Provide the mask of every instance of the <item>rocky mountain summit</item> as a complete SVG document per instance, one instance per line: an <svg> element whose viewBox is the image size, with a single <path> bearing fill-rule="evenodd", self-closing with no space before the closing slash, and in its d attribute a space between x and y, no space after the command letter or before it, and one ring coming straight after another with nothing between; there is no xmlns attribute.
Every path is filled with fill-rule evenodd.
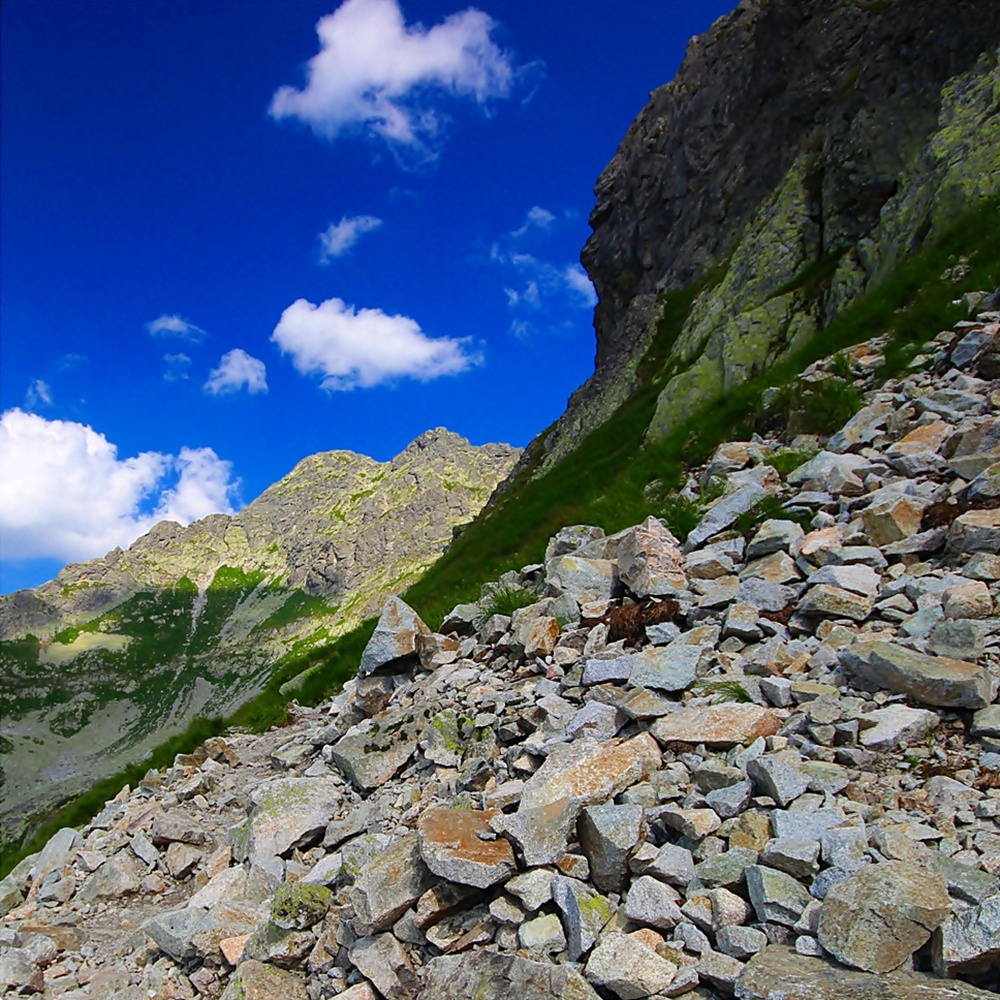
<svg viewBox="0 0 1000 1000"><path fill-rule="evenodd" d="M947 5L919 0L743 0L703 35L693 39L674 79L654 92L597 183L591 235L581 257L597 291L595 374L572 396L566 414L537 442L545 471L653 376L663 380L649 434L662 437L690 410L804 344L919 247L979 200L1000 190L1000 120L998 116L1000 9L992 0L965 0Z"/></svg>
<svg viewBox="0 0 1000 1000"><path fill-rule="evenodd" d="M309 456L236 516L212 515L185 527L164 520L124 551L117 548L103 558L65 567L49 584L0 598L0 679L4 688L0 736L4 783L0 844L11 844L53 805L142 756L198 716L223 716L261 689L279 666L346 632L377 611L386 598L419 577L447 546L457 528L473 518L515 462L520 451L504 445L475 446L440 427L421 435L389 463L343 450Z"/></svg>
<svg viewBox="0 0 1000 1000"><path fill-rule="evenodd" d="M219 998L226 1000L466 1000L470 997L596 1000L684 997L699 1000L969 1000L1000 993L1000 425L1000 312L986 312L937 336L903 376L875 385L885 340L878 337L806 370L803 385L840 379L864 391L862 409L829 438L784 431L719 446L706 466L691 471L683 496L689 527L676 535L657 517L608 536L599 526L568 526L551 539L544 560L485 585L478 604L457 606L435 633L397 597L388 601L354 678L336 698L259 737L230 732L124 790L82 831L64 829L0 883L0 979L9 995L41 1000Z"/></svg>

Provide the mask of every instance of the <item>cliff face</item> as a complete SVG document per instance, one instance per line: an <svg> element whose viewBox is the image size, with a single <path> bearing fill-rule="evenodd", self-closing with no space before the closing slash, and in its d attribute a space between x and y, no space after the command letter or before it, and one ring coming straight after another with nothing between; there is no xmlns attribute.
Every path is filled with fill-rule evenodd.
<svg viewBox="0 0 1000 1000"><path fill-rule="evenodd" d="M1000 38L1000 7L989 0L968 0L946 5L920 0L745 0L692 43L674 80L653 93L598 182L590 237L581 257L600 297L595 314L597 341L595 375L571 398L567 413L543 441L549 467L639 386L638 364L653 340L664 294L701 282L671 355L669 376L651 431L662 435L691 403L722 391L809 337L955 215L1000 187L997 48ZM796 282L812 264L815 280Z"/></svg>
<svg viewBox="0 0 1000 1000"><path fill-rule="evenodd" d="M125 551L117 549L102 558L66 567L53 582L0 599L0 677L5 695L0 722L0 759L5 777L2 820L8 842L51 804L140 757L196 716L225 715L264 686L276 667L348 631L378 609L389 594L405 589L441 554L458 526L472 519L520 453L505 445L476 446L441 428L424 434L387 464L343 450L308 457L236 516L213 515L186 527L163 521Z"/></svg>

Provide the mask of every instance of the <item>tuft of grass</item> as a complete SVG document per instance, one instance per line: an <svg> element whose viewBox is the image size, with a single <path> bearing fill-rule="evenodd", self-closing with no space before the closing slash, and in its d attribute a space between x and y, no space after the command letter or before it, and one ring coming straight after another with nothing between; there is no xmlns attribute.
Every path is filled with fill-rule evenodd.
<svg viewBox="0 0 1000 1000"><path fill-rule="evenodd" d="M497 614L511 616L516 611L537 602L540 595L532 588L501 583L495 587L491 588L488 593L479 603L479 611L473 622L476 629L480 629L492 616Z"/></svg>
<svg viewBox="0 0 1000 1000"><path fill-rule="evenodd" d="M752 702L752 698L740 682L732 679L703 679L693 684L693 690L702 695L711 696L713 703L727 702L744 703Z"/></svg>
<svg viewBox="0 0 1000 1000"><path fill-rule="evenodd" d="M697 526L703 515L702 507L696 502L676 492L672 492L663 499L658 515L678 540L684 542L692 530Z"/></svg>
<svg viewBox="0 0 1000 1000"><path fill-rule="evenodd" d="M818 454L818 449L809 448L805 449L785 449L768 457L766 463L776 470L783 479L796 469L810 460Z"/></svg>

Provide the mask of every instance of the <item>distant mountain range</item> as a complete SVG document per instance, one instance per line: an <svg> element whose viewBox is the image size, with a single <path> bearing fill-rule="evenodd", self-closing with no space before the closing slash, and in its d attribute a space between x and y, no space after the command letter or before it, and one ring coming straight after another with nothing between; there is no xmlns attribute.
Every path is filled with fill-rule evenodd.
<svg viewBox="0 0 1000 1000"><path fill-rule="evenodd" d="M0 598L0 682L3 688L0 733L4 782L0 818L5 842L13 842L53 805L137 759L197 716L224 716L261 689L278 668L350 630L422 574L451 541L456 528L472 519L516 461L519 451L504 445L473 446L456 434L440 429L425 433L387 464L344 450L309 456L236 516L211 515L186 527L164 520L126 550L116 549L102 558L65 567L51 583Z"/></svg>

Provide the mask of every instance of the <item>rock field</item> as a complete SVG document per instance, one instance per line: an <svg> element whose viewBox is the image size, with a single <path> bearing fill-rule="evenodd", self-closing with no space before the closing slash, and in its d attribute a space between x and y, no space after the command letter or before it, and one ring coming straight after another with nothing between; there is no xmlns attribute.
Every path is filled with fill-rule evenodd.
<svg viewBox="0 0 1000 1000"><path fill-rule="evenodd" d="M723 444L684 489L701 518L683 545L655 518L608 537L597 527L568 526L550 541L545 560L486 585L479 605L459 605L434 634L400 599L389 600L356 678L329 704L297 711L292 725L258 736L233 732L120 793L83 831L62 830L0 883L0 985L17 998L143 1000L210 997L226 1000L418 1000L687 997L691 1000L956 1000L1000 993L1000 625L996 613L1000 572L1000 313L986 312L938 336L905 376L873 388L883 343L878 338L849 352L850 376L866 391L864 408L830 439L761 439ZM498 586L536 589L539 599L509 615L488 613ZM801 451L799 466L782 476L768 458ZM833 377L838 362L829 358L805 374L813 382Z"/></svg>

